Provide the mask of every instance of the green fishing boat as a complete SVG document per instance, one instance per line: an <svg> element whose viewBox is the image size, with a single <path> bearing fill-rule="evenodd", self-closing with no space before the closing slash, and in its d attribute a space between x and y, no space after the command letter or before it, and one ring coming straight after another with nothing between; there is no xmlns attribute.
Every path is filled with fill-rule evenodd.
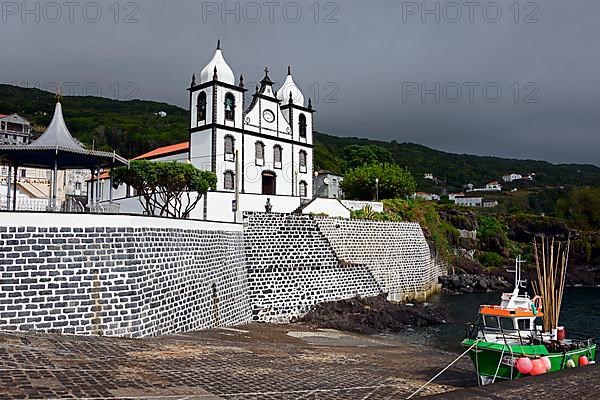
<svg viewBox="0 0 600 400"><path fill-rule="evenodd" d="M521 265L523 261L519 257L516 261L515 276L515 287L512 293L504 293L501 297L501 305L481 305L477 323L467 325L466 337L462 342L475 367L481 386L504 380L518 379L522 377L559 371L568 368L575 368L595 363L596 345L591 339L566 338L564 328L558 326L554 329L544 329L544 300L540 295L531 299L525 291L525 282L521 278ZM559 292L552 287L562 298L562 287ZM556 278L557 274L548 274ZM560 301L558 301L558 310L560 310ZM556 320L558 324L558 311Z"/></svg>

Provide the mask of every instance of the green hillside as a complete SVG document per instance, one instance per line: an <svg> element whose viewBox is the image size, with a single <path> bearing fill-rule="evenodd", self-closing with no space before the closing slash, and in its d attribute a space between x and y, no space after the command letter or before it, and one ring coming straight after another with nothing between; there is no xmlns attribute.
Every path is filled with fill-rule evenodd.
<svg viewBox="0 0 600 400"><path fill-rule="evenodd" d="M318 133L315 140L316 144L315 161L318 167L340 172L344 167L344 149L351 145L375 145L387 149L392 155L395 162L408 168L423 185L422 174L427 173L432 173L441 180L446 182L449 189L458 189L467 183L472 183L476 186L480 186L507 173L514 172L525 174L535 172L537 184L543 185L595 186L600 185L600 168L592 165L572 164L553 164L544 161L509 159L495 157L448 153L432 149L418 144L376 141L367 139L345 138Z"/></svg>
<svg viewBox="0 0 600 400"><path fill-rule="evenodd" d="M96 97L65 97L63 101L63 112L68 126L72 134L83 143L90 147L94 144L97 150L114 150L126 157L133 157L154 148L188 140L188 112L179 107L159 102L135 100L129 101L119 101ZM54 94L36 89L28 89L7 85L0 85L0 114L19 113L37 125L47 126L51 120L56 99ZM161 118L155 115L159 111L167 112L167 117Z"/></svg>
<svg viewBox="0 0 600 400"><path fill-rule="evenodd" d="M537 173L537 183L541 185L600 186L600 168L590 165L555 165L544 161L518 160L447 153L416 144L376 141L365 139L339 137L316 132L315 139L315 167L340 172L344 170L347 155L344 150L351 145L374 145L388 150L393 160L413 172L418 181L421 190L434 190L430 183L422 179L422 173L430 172L445 182L449 190L459 189L466 183L481 185L508 172ZM188 112L182 108L164 103L138 100L128 101L119 101L95 97L67 97L63 100L65 117L72 134L88 146L95 145L96 149L115 150L123 156L132 157L157 147L187 140ZM54 108L55 94L35 89L28 89L7 85L0 85L0 113L19 113L38 125L47 126ZM164 119L153 114L164 110L168 115Z"/></svg>

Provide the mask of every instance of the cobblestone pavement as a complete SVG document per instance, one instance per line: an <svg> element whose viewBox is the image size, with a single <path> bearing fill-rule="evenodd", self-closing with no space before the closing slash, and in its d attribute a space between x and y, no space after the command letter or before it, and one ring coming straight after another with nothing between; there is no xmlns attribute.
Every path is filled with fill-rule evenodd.
<svg viewBox="0 0 600 400"><path fill-rule="evenodd" d="M530 377L508 382L504 382L493 385L473 388L430 396L427 400L461 400L465 399L474 400L531 400L546 399L550 400L565 399L600 399L600 364L536 377Z"/></svg>
<svg viewBox="0 0 600 400"><path fill-rule="evenodd" d="M0 333L0 398L120 398L229 400L234 399L369 399L403 399L455 358L453 354L391 340L345 334L329 331L312 331L299 325L261 325L255 324L232 329L223 329L146 339L119 339L115 338L63 336L28 333ZM461 360L446 374L424 391L422 395L441 393L473 385L476 380L469 360Z"/></svg>

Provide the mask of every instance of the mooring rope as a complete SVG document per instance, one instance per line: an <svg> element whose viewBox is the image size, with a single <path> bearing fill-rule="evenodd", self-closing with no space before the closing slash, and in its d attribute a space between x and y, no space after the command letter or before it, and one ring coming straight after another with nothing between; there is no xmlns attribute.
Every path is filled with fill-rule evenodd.
<svg viewBox="0 0 600 400"><path fill-rule="evenodd" d="M481 339L477 339L473 345L472 345L464 352L447 366L422 386L408 397L405 399L408 400L410 399L420 392L428 385L431 383L441 375L453 365L460 359L464 356L472 349L477 346L477 345Z"/></svg>
<svg viewBox="0 0 600 400"><path fill-rule="evenodd" d="M478 363L478 343L475 343L475 357L476 371L478 383L478 387L482 385L482 381L480 377L480 375Z"/></svg>
<svg viewBox="0 0 600 400"><path fill-rule="evenodd" d="M497 368L494 375L492 382L492 384L496 382L495 381L497 377L499 370L500 367L502 362L506 347L509 347L507 346L503 346L502 351Z"/></svg>

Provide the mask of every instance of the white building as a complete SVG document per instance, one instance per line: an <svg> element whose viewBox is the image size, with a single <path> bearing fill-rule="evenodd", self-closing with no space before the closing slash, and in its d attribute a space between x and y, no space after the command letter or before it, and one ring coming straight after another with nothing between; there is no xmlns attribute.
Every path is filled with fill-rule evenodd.
<svg viewBox="0 0 600 400"><path fill-rule="evenodd" d="M428 201L438 201L442 198L439 195L431 193L421 192L415 192L417 193L413 194L413 198L418 199L420 199Z"/></svg>
<svg viewBox="0 0 600 400"><path fill-rule="evenodd" d="M501 184L497 181L494 181L487 183L485 188L487 192L488 191L501 191L502 189L502 188Z"/></svg>
<svg viewBox="0 0 600 400"><path fill-rule="evenodd" d="M0 145L12 145L29 144L31 140L31 129L32 131L31 123L26 119L17 114L12 114L8 115L0 114Z"/></svg>
<svg viewBox="0 0 600 400"><path fill-rule="evenodd" d="M306 108L304 96L293 80L290 67L286 80L277 92L267 70L255 92L249 105L245 105L245 91L242 76L236 85L234 73L223 57L219 44L213 57L200 74L200 82L193 77L190 92L191 115L190 122L190 162L198 168L213 171L218 177L217 191L233 193L236 189L236 175L240 175L238 192L247 194L312 198L313 151L312 128L313 111L310 102Z"/></svg>
<svg viewBox="0 0 600 400"><path fill-rule="evenodd" d="M267 70L247 105L243 76L236 82L234 72L224 59L219 43L212 58L200 73L198 81L194 73L189 91L190 116L190 142L181 144L177 151L165 154L165 148L155 150L159 156L150 158L147 154L139 157L159 161L174 160L188 162L200 169L212 171L218 176L217 188L205 196L203 204L199 204L192 214L191 218L218 221L240 221L242 211L265 211L268 205L272 212L289 213L299 208L302 202L306 202L313 197L313 111L310 98L307 103L303 94L294 81L290 66L284 83L276 90ZM114 201L120 204L122 212L139 212L139 201L126 199L128 194L124 187L112 191ZM109 178L105 176L106 182L94 183L102 187L97 193L99 202L109 200Z"/></svg>
<svg viewBox="0 0 600 400"><path fill-rule="evenodd" d="M500 192L502 189L502 185L497 181L492 181L488 183L487 183L485 187L483 188L473 188L466 191L468 192Z"/></svg>
<svg viewBox="0 0 600 400"><path fill-rule="evenodd" d="M528 174L524 179L531 181L534 181L536 176L536 173L532 172L533 173Z"/></svg>
<svg viewBox="0 0 600 400"><path fill-rule="evenodd" d="M454 201L456 205L468 207L482 207L483 205L483 198L481 197L456 197Z"/></svg>
<svg viewBox="0 0 600 400"><path fill-rule="evenodd" d="M494 200L486 200L482 197L472 197L456 196L451 199L457 206L472 207L493 208L499 205L498 201Z"/></svg>
<svg viewBox="0 0 600 400"><path fill-rule="evenodd" d="M483 208L493 208L498 207L499 204L498 201L494 200L484 200L483 203Z"/></svg>
<svg viewBox="0 0 600 400"><path fill-rule="evenodd" d="M448 194L448 197L450 201L454 201L457 197L464 197L464 193L462 192L458 192L460 193L452 193Z"/></svg>
<svg viewBox="0 0 600 400"><path fill-rule="evenodd" d="M503 176L502 178L504 182L509 183L515 181L522 180L523 178L524 177L520 174L515 173L511 173Z"/></svg>
<svg viewBox="0 0 600 400"><path fill-rule="evenodd" d="M343 192L341 186L341 184L345 178L341 175L330 171L325 170L321 170L315 173L314 186L314 198L330 198L343 199Z"/></svg>

